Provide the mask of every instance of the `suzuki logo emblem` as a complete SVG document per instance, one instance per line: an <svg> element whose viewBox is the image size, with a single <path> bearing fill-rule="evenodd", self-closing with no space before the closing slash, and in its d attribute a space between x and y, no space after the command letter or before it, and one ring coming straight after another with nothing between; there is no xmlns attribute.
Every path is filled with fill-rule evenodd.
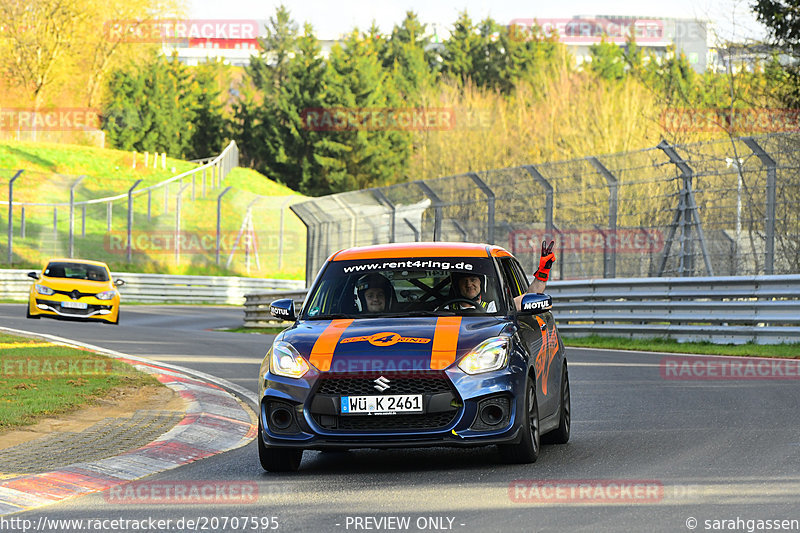
<svg viewBox="0 0 800 533"><path fill-rule="evenodd" d="M374 380L374 388L381 392L383 392L390 388L390 381L381 375L380 377Z"/></svg>

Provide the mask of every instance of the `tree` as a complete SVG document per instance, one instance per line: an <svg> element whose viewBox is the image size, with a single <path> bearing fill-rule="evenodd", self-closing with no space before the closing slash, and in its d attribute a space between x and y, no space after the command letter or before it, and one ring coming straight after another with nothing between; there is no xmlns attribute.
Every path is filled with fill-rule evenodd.
<svg viewBox="0 0 800 533"><path fill-rule="evenodd" d="M40 105L43 90L54 81L56 70L66 64L65 57L70 50L75 49L81 33L77 31L87 16L80 0L3 0L0 4L0 19L4 28L6 44L0 57L0 68L9 84L23 89L36 109Z"/></svg>
<svg viewBox="0 0 800 533"><path fill-rule="evenodd" d="M788 47L792 52L797 52L800 42L800 0L755 0L752 6L758 21L765 25L776 45Z"/></svg>
<svg viewBox="0 0 800 533"><path fill-rule="evenodd" d="M407 102L415 104L420 104L420 94L434 83L434 74L430 65L430 59L425 49L428 39L425 25L421 23L414 12L409 11L401 24L394 26L391 36L386 43L382 56L383 67L392 72L392 76L399 91Z"/></svg>
<svg viewBox="0 0 800 533"><path fill-rule="evenodd" d="M604 37L600 43L592 45L590 48L591 61L590 66L590 70L603 79L609 81L618 81L623 79L626 74L626 60L625 55L620 47L613 43L606 42Z"/></svg>

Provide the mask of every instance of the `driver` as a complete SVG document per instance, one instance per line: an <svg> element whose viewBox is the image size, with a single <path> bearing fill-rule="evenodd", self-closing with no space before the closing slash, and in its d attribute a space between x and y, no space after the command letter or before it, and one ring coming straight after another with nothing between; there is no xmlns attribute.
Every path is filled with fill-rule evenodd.
<svg viewBox="0 0 800 533"><path fill-rule="evenodd" d="M362 312L367 312L374 313L388 310L390 297L392 292L391 288L391 284L387 278L379 274L370 274L360 277L356 285L357 293L361 306Z"/></svg>
<svg viewBox="0 0 800 533"><path fill-rule="evenodd" d="M496 312L496 305L494 301L487 301L483 299L483 276L470 273L454 273L452 276L457 297L463 299L472 300L475 304L470 304L460 301L449 305L450 309L470 309L479 306L487 312Z"/></svg>

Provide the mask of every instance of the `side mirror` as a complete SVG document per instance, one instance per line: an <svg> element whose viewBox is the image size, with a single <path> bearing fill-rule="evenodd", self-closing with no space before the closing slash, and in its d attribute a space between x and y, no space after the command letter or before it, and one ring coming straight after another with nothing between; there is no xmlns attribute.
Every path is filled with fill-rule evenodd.
<svg viewBox="0 0 800 533"><path fill-rule="evenodd" d="M39 279L39 275L37 272L33 271L27 274L27 276L35 280L37 280Z"/></svg>
<svg viewBox="0 0 800 533"><path fill-rule="evenodd" d="M118 287L125 285L125 281L120 279L116 279L114 282L114 285Z"/></svg>
<svg viewBox="0 0 800 533"><path fill-rule="evenodd" d="M552 309L552 300L550 296L546 294L527 293L522 297L520 313L537 315Z"/></svg>
<svg viewBox="0 0 800 533"><path fill-rule="evenodd" d="M293 299L282 299L271 302L270 306L270 314L274 317L282 320L291 321L297 320L296 319L295 307Z"/></svg>

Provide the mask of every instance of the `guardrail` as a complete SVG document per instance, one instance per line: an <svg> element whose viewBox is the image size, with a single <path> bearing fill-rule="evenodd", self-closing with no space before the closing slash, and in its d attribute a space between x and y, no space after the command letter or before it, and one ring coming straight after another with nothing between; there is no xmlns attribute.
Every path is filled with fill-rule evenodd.
<svg viewBox="0 0 800 533"><path fill-rule="evenodd" d="M741 343L774 344L784 342L800 342L800 275L674 278L638 278L561 281L550 282L546 290L553 298L553 312L562 334L572 336L668 337L683 341L708 341L716 343ZM274 323L269 314L269 301L280 298L291 298L302 301L305 292L275 292L247 295L245 305L245 327Z"/></svg>
<svg viewBox="0 0 800 533"><path fill-rule="evenodd" d="M282 291L296 291L304 288L304 282L296 280L287 280L237 277L191 276L117 272L112 273L113 279L122 279L127 283L119 289L123 302L156 303L176 302L185 303L204 303L240 305L244 303L246 294L273 290ZM0 298L26 301L32 280L27 277L28 269L0 270Z"/></svg>

